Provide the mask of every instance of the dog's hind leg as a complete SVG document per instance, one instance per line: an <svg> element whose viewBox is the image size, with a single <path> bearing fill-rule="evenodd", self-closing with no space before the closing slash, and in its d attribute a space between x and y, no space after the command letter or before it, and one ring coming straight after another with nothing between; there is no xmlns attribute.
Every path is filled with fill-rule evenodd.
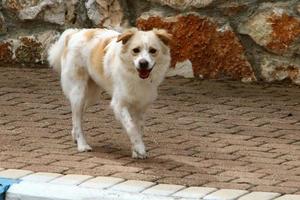
<svg viewBox="0 0 300 200"><path fill-rule="evenodd" d="M64 92L69 99L70 101L72 113L72 126L73 124L72 132L73 140L77 142L77 147L79 152L89 151L92 149L87 143L83 133L82 124L82 119L86 102L86 97L88 80L88 76L83 73L87 73L84 71L80 71L80 72L82 76L78 77L79 76L75 77L73 72L77 73L79 72L75 70L82 70L84 69L73 67L75 68L71 69L72 72L69 71L65 73L63 71L62 76L62 85Z"/></svg>
<svg viewBox="0 0 300 200"><path fill-rule="evenodd" d="M147 157L144 142L143 144L142 136L140 128L135 119L133 116L135 113L130 110L127 106L122 105L113 98L111 105L114 111L116 117L122 124L128 135L132 145L132 157L134 158L138 158L143 159Z"/></svg>
<svg viewBox="0 0 300 200"><path fill-rule="evenodd" d="M80 152L89 151L93 149L87 144L87 143L83 133L82 124L82 118L84 110L85 102L84 93L85 89L80 86L75 86L70 97L71 106L72 112L72 122L73 126L72 133L73 136L77 142L78 151Z"/></svg>

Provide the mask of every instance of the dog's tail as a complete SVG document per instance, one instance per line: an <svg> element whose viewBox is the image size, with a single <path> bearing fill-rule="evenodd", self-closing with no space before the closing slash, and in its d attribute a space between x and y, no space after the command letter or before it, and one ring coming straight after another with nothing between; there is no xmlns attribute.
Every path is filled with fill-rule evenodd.
<svg viewBox="0 0 300 200"><path fill-rule="evenodd" d="M48 53L48 61L51 68L52 66L54 70L60 73L61 69L61 58L67 45L68 45L68 41L70 36L71 35L79 31L77 30L79 29L69 29L65 30L57 41L49 48Z"/></svg>

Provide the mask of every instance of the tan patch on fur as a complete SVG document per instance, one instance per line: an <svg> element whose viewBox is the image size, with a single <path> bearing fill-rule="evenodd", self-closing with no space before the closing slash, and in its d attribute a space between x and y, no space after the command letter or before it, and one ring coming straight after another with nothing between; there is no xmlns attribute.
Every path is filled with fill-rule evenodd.
<svg viewBox="0 0 300 200"><path fill-rule="evenodd" d="M97 33L102 32L102 29L90 29L88 30L84 33L84 37L85 36L87 41L91 40L95 35Z"/></svg>
<svg viewBox="0 0 300 200"><path fill-rule="evenodd" d="M65 58L67 54L68 51L66 46L64 46L63 54L62 57Z"/></svg>
<svg viewBox="0 0 300 200"><path fill-rule="evenodd" d="M65 40L63 53L62 57L65 58L67 54L68 50L68 47L67 49L69 41L72 35L76 33L76 32L73 33L69 33L71 34L66 35Z"/></svg>
<svg viewBox="0 0 300 200"><path fill-rule="evenodd" d="M86 79L87 75L87 74L86 70L82 67L77 67L76 71L75 72L75 79L79 80L83 80Z"/></svg>
<svg viewBox="0 0 300 200"><path fill-rule="evenodd" d="M167 32L166 30L162 29L155 29L153 30L154 32L157 36L165 45L169 46L172 39L172 35Z"/></svg>
<svg viewBox="0 0 300 200"><path fill-rule="evenodd" d="M86 107L94 104L97 103L97 102L100 98L100 89L96 83L90 78L89 77L87 84L87 100L85 105Z"/></svg>
<svg viewBox="0 0 300 200"><path fill-rule="evenodd" d="M123 33L118 36L117 41L118 42L122 41L122 43L123 45L127 43L130 38L137 32L137 29L135 28L131 28L133 29L129 29Z"/></svg>
<svg viewBox="0 0 300 200"><path fill-rule="evenodd" d="M106 48L107 46L111 41L114 37L108 37L110 38L106 38L100 41L92 51L91 56L91 63L92 67L96 72L99 76L103 77L104 73L103 64L103 60L106 52Z"/></svg>

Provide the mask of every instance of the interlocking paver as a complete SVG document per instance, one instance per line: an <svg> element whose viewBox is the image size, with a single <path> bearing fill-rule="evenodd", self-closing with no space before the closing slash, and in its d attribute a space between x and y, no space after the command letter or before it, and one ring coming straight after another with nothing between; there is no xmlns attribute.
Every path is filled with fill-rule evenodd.
<svg viewBox="0 0 300 200"><path fill-rule="evenodd" d="M21 178L29 174L33 173L32 171L26 170L11 169L7 169L7 170L0 171L0 177L4 178L17 179Z"/></svg>
<svg viewBox="0 0 300 200"><path fill-rule="evenodd" d="M240 183L224 182L210 182L205 184L202 186L209 187L213 187L222 188L233 189L248 190L254 186L249 183ZM257 191L261 191L259 190L254 190Z"/></svg>
<svg viewBox="0 0 300 200"><path fill-rule="evenodd" d="M119 172L121 173L116 173L111 176L115 177L119 177L130 180L137 180L150 181L154 182L158 180L159 178L160 180L160 176L158 175L154 175L138 173L124 172Z"/></svg>
<svg viewBox="0 0 300 200"><path fill-rule="evenodd" d="M189 186L202 186L259 191L285 193L300 193L299 156L300 95L300 87L286 83L274 84L246 84L230 81L223 81L189 80L181 78L168 78L160 88L160 94L158 100L150 108L146 116L145 141L149 154L149 158L145 160L135 160L130 157L130 142L120 125L114 118L113 113L109 107L109 96L102 92L100 103L89 108L85 115L85 121L83 125L88 141L93 148L93 152L78 153L75 145L71 140L71 116L69 104L61 91L58 76L49 69L45 68L28 69L24 68L5 68L1 67L0 79L0 168L7 168L67 174L77 174L97 176L111 176L126 179L146 180L166 184L181 184Z"/></svg>

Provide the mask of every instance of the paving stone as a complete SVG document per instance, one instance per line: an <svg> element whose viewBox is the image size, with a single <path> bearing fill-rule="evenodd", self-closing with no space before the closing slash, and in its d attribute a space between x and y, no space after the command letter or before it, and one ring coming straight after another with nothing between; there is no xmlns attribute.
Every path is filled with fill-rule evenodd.
<svg viewBox="0 0 300 200"><path fill-rule="evenodd" d="M28 164L16 162L6 161L1 161L1 167L8 169L20 169L26 166Z"/></svg>
<svg viewBox="0 0 300 200"><path fill-rule="evenodd" d="M63 175L61 174L55 173L39 172L37 173L31 174L21 178L21 180L27 181L38 182L50 182L50 181L55 179Z"/></svg>
<svg viewBox="0 0 300 200"><path fill-rule="evenodd" d="M142 181L129 180L124 182L123 182L112 187L110 188L113 190L115 190L127 192L133 192L138 193L136 192L141 192L150 187L155 185L156 184L152 182Z"/></svg>
<svg viewBox="0 0 300 200"><path fill-rule="evenodd" d="M77 149L71 138L71 114L68 100L64 96L59 83L59 77L48 68L22 68L0 67L0 168L9 169L20 169L33 171L66 174L76 174L96 176L112 176L129 180L155 181L156 183L234 189L292 194L300 194L300 180L296 169L300 167L299 158L299 142L298 131L300 113L299 102L300 96L299 87L288 83L272 84L247 84L226 80L222 81L206 80L189 80L178 77L168 78L162 84L158 98L148 110L147 115L144 140L149 156L146 160L135 160L131 158L130 141L115 118L112 111L109 107L110 99L106 93L101 93L101 103L89 108L85 114L83 124L88 142L93 148L93 152L78 153Z"/></svg>
<svg viewBox="0 0 300 200"><path fill-rule="evenodd" d="M69 174L71 175L67 175L60 177L59 177L49 182L55 184L74 185L78 185L89 179L94 178L91 176L85 175L81 175Z"/></svg>
<svg viewBox="0 0 300 200"><path fill-rule="evenodd" d="M172 196L184 198L195 198L199 199L217 190L216 188L202 187L188 187L188 188L181 190L172 195Z"/></svg>
<svg viewBox="0 0 300 200"><path fill-rule="evenodd" d="M160 184L156 185L143 191L144 194L158 195L161 196L168 196L180 190L185 188L184 186L180 185L164 184Z"/></svg>
<svg viewBox="0 0 300 200"><path fill-rule="evenodd" d="M222 188L231 189L248 190L253 187L253 186L247 183L240 183L224 182L210 182L208 183L203 185L203 186L208 187L213 187ZM259 191L258 189L257 191Z"/></svg>
<svg viewBox="0 0 300 200"><path fill-rule="evenodd" d="M245 195L239 198L238 200L271 200L275 198L280 196L282 194L277 193L263 192L252 192L250 193Z"/></svg>
<svg viewBox="0 0 300 200"><path fill-rule="evenodd" d="M0 171L0 177L4 178L17 179L21 178L25 176L33 173L32 171L26 170L10 169L6 169L8 170Z"/></svg>
<svg viewBox="0 0 300 200"><path fill-rule="evenodd" d="M152 175L148 175L141 173L130 173L122 172L124 173L120 172L122 173L118 173L111 175L114 177L122 178L128 180L138 180L154 182L159 179L159 176Z"/></svg>
<svg viewBox="0 0 300 200"><path fill-rule="evenodd" d="M208 195L203 198L205 200L216 200L220 199L225 200L233 200L238 198L239 197L248 193L248 191L244 190L225 189L220 189Z"/></svg>
<svg viewBox="0 0 300 200"><path fill-rule="evenodd" d="M275 191L279 193L283 193L290 194L294 193L298 191L297 186L293 187L274 186L259 185L259 186L252 187L248 190L255 191L262 191L264 192Z"/></svg>
<svg viewBox="0 0 300 200"><path fill-rule="evenodd" d="M283 195L283 196L273 199L275 200L299 200L300 199L300 195Z"/></svg>
<svg viewBox="0 0 300 200"><path fill-rule="evenodd" d="M47 166L43 165L39 165L33 164L22 168L22 169L35 171L38 172L45 172L54 173L58 173L62 174L63 173L70 168L66 167L64 167L48 165Z"/></svg>
<svg viewBox="0 0 300 200"><path fill-rule="evenodd" d="M80 186L82 187L95 188L99 189L108 188L124 181L125 180L121 178L107 177L97 177L92 179L91 179L84 182L79 185Z"/></svg>

